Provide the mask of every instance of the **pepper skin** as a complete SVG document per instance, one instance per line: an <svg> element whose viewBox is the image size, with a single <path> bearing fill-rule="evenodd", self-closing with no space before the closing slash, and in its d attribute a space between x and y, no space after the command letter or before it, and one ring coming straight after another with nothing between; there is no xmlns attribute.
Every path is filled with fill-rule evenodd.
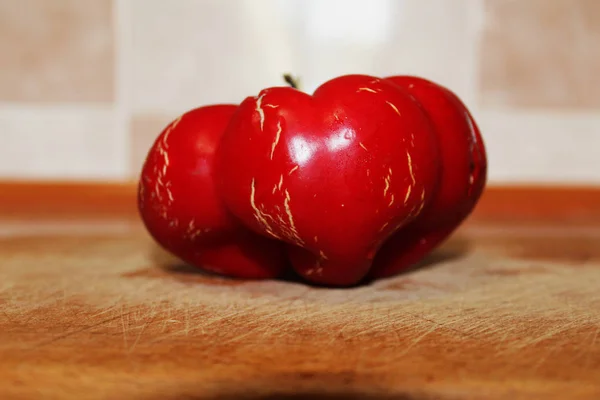
<svg viewBox="0 0 600 400"><path fill-rule="evenodd" d="M141 172L138 190L138 208L143 222L154 240L164 248L184 261L214 273L248 279L260 279L278 277L286 266L285 254L283 245L271 239L256 234L245 228L227 211L216 192L214 182L214 158L215 150L228 122L237 109L237 105L214 105L199 108L189 111L169 124L160 134L151 148Z"/></svg>
<svg viewBox="0 0 600 400"><path fill-rule="evenodd" d="M285 242L292 267L305 279L319 284L346 286L358 283L369 273L376 253L389 237L418 218L435 197L441 179L440 147L435 128L422 104L406 91L391 81L364 75L347 75L330 80L319 87L312 96L291 88L276 87L263 90L256 96L243 101L233 116L218 146L216 158L216 172L219 193L229 211L246 226L261 235Z"/></svg>
<svg viewBox="0 0 600 400"><path fill-rule="evenodd" d="M328 81L310 95L288 87L272 87L244 100L240 105L217 105L192 110L169 125L157 139L143 168L139 189L139 209L147 228L156 241L173 254L198 267L231 277L264 279L280 277L290 266L307 281L333 286L351 286L365 279L390 276L415 265L450 236L474 209L485 187L487 176L487 161L484 143L474 119L459 98L449 90L428 80L409 76L382 78L364 75L346 75Z"/></svg>
<svg viewBox="0 0 600 400"><path fill-rule="evenodd" d="M469 111L459 98L451 91L433 82L421 78L409 76L394 76L386 79L401 87L408 92L422 105L433 124L440 151L441 170L438 179L438 189L427 207L416 221L391 237L378 253L371 274L375 278L393 275L416 264L452 234L474 209L484 189L487 178L487 161L484 143L479 130Z"/></svg>

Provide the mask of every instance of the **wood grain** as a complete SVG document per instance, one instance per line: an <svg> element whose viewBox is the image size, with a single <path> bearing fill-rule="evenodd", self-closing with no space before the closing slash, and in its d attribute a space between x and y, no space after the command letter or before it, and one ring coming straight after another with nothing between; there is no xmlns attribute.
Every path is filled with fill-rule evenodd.
<svg viewBox="0 0 600 400"><path fill-rule="evenodd" d="M62 218L73 219L106 217L111 218L137 218L135 182L19 182L0 181L0 216L6 219L21 219L25 218L50 219ZM481 222L510 220L515 221L544 222L550 221L600 224L600 187L570 187L539 185L515 186L496 186L492 185L487 188L470 220Z"/></svg>
<svg viewBox="0 0 600 400"><path fill-rule="evenodd" d="M0 399L299 399L303 398L444 399L599 399L600 391L600 224L556 222L541 212L535 221L493 223L475 217L419 268L405 274L352 289L315 288L293 281L242 282L199 273L159 250L122 203L100 209L83 205L46 222L42 231L15 202L13 210L28 218L19 221L11 215L9 223L23 228L0 236ZM106 202L114 201L129 190L126 186L102 192ZM566 210L553 216L559 220L578 213ZM41 208L30 214L50 218ZM564 203L572 199L556 195Z"/></svg>
<svg viewBox="0 0 600 400"><path fill-rule="evenodd" d="M4 219L38 219L127 218L137 218L136 199L136 185L132 182L70 182L62 181L58 182L18 181L0 181L0 216Z"/></svg>
<svg viewBox="0 0 600 400"><path fill-rule="evenodd" d="M241 282L200 274L157 250L144 232L138 229L127 233L47 236L25 235L1 238L0 291L0 398L94 398L179 399L200 398L338 398L477 399L563 398L590 399L600 397L600 229L559 230L481 226L464 229L444 246L428 264L410 273L351 290L312 288L296 282Z"/></svg>

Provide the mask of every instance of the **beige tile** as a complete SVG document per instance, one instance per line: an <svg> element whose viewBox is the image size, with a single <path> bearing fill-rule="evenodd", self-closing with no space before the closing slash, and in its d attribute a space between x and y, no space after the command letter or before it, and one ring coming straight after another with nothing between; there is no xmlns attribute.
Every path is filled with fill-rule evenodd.
<svg viewBox="0 0 600 400"><path fill-rule="evenodd" d="M130 167L130 174L133 179L137 178L140 172L149 150L158 136L162 131L177 115L155 114L134 115L130 124L130 157L129 161Z"/></svg>
<svg viewBox="0 0 600 400"><path fill-rule="evenodd" d="M112 100L114 95L113 83L114 75L114 42L112 24L112 0L0 0L0 101L72 102L85 101L107 102Z"/></svg>
<svg viewBox="0 0 600 400"><path fill-rule="evenodd" d="M401 0L231 0L172 0L166 8L163 0L132 0L131 5L132 24L131 77L131 101L134 111L142 113L164 111L177 112L202 105L221 102L239 102L247 96L256 94L264 87L284 84L281 77L286 71L300 76L303 90L310 92L327 80L346 73L360 73L380 75L405 74L419 74L447 85L471 102L476 62L476 41L478 33L471 17L473 7L478 10L479 0Z"/></svg>
<svg viewBox="0 0 600 400"><path fill-rule="evenodd" d="M112 107L108 106L84 106L70 107L46 106L4 106L0 108L0 135L2 143L0 147L0 180L6 178L14 179L93 180L115 180L127 178L127 145L125 132L120 129Z"/></svg>
<svg viewBox="0 0 600 400"><path fill-rule="evenodd" d="M485 0L486 23L481 44L480 76L481 102L485 107L513 107L591 109L600 107L600 0L530 0L524 1L502 0Z"/></svg>
<svg viewBox="0 0 600 400"><path fill-rule="evenodd" d="M600 161L597 150L600 146L600 113L581 113L553 111L549 110L536 112L529 110L487 110L478 113L477 120L483 134L489 158L489 178L492 183L555 183L565 185L600 185Z"/></svg>
<svg viewBox="0 0 600 400"><path fill-rule="evenodd" d="M135 112L180 112L202 105L225 102L240 102L247 96L256 94L264 87L283 83L281 76L291 68L289 60L291 49L286 46L284 24L274 8L275 1L235 0L231 1L215 0L169 0L169 7L165 7L165 0L132 0L131 5L132 30L131 51L132 106Z"/></svg>

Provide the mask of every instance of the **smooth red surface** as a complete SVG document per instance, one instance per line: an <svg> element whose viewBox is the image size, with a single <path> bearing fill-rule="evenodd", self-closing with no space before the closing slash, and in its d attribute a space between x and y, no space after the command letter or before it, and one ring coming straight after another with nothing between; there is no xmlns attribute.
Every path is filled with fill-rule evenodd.
<svg viewBox="0 0 600 400"><path fill-rule="evenodd" d="M362 75L345 75L326 82L311 95L289 87L272 87L242 101L240 106L226 105L203 107L186 113L163 131L150 151L140 182L140 211L150 232L163 247L193 265L226 275L242 278L271 278L279 276L289 264L307 281L336 286L353 285L368 277L377 278L394 274L416 264L448 237L472 211L480 198L487 179L487 162L483 140L471 115L459 98L449 90L424 79L407 76L384 78Z"/></svg>
<svg viewBox="0 0 600 400"><path fill-rule="evenodd" d="M389 236L419 216L435 192L440 176L439 149L434 128L423 109L415 99L392 83L372 76L350 75L334 79L319 87L312 96L291 88L269 88L244 101L234 115L220 143L217 153L217 174L219 178L219 190L228 209L255 232L287 242L291 263L299 274L313 282L336 285L352 285L367 275L377 250Z"/></svg>
<svg viewBox="0 0 600 400"><path fill-rule="evenodd" d="M216 147L227 124L238 107L234 105L216 105L191 110L167 126L158 137L151 149L141 172L138 197L138 205L142 219L150 233L159 244L185 261L212 272L243 278L270 278L280 275L285 264L283 246L279 243L251 232L239 224L227 211L216 192L214 182L214 156Z"/></svg>
<svg viewBox="0 0 600 400"><path fill-rule="evenodd" d="M392 275L413 265L429 253L455 230L473 210L483 191L487 176L487 161L484 144L477 126L468 110L458 97L450 91L430 81L417 77L398 76L386 78L409 92L422 105L434 126L434 130L440 150L441 169L438 178L438 189L431 201L420 217L409 226L395 234L378 253L372 273L376 277Z"/></svg>

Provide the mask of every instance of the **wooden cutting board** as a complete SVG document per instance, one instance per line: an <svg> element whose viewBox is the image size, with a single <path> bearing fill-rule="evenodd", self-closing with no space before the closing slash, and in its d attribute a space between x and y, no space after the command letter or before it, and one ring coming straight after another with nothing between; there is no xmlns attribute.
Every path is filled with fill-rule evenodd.
<svg viewBox="0 0 600 400"><path fill-rule="evenodd" d="M465 399L600 399L600 228L475 225L464 227L422 267L409 273L353 289L312 288L296 282L244 282L221 279L196 272L157 250L148 237L136 224L132 227L89 229L80 226L34 235L15 230L0 239L0 399L235 399L290 398Z"/></svg>

